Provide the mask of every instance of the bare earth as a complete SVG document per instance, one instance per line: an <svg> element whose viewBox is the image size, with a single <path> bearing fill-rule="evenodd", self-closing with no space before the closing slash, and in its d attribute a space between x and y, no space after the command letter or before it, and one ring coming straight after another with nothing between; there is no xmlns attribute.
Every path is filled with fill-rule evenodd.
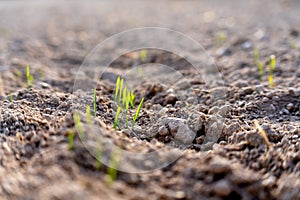
<svg viewBox="0 0 300 200"><path fill-rule="evenodd" d="M64 1L0 1L0 199L162 199L300 199L300 3L295 0L269 1L265 0L241 1L197 1L189 0L141 1L137 0L127 1ZM120 56L110 65L112 69L96 80L94 71L86 70L76 80L76 73L86 57L98 43L119 32L141 27L162 27L179 31L200 43L216 64L224 82L222 86L206 86L186 60L169 52L149 50L146 60L141 59L137 51ZM131 152L153 152L171 144L174 138L186 144L181 156L169 165L146 173L131 173L119 171L115 182L109 186L106 181L107 167L98 168L98 164L80 140L73 119L73 112L79 109L82 123L86 128L85 107L91 101L93 93L73 92L74 82L79 79L97 86L97 113L92 123L103 130L103 134L121 148ZM176 76L165 69L155 74L156 82L139 84L134 90L137 95L136 107L141 97L146 98L133 131L129 130L116 131L112 128L117 106L112 99L116 77L123 74L126 69L145 63L155 63L150 67L145 67L144 73L152 73L158 63L164 64L183 74L189 86L185 87L181 79L168 78L172 87L158 82L163 78ZM274 73L274 88L270 87L266 69L260 81L256 64L253 59L254 48L259 50L261 62L267 67L269 55L276 55L277 63ZM25 67L27 63L35 80L30 88L26 88ZM221 103L213 101L214 91L221 89L225 92ZM264 140L259 130L253 125L256 119L266 134L268 140ZM69 150L68 135L74 133L74 150ZM115 42L105 54L109 55L122 44ZM96 136L91 134L85 145L91 145ZM204 140L220 132L216 141ZM195 52L191 56L196 59L202 55ZM189 133L196 135L190 140ZM181 144L176 143L177 147L182 148ZM169 126L176 124L174 129Z"/></svg>

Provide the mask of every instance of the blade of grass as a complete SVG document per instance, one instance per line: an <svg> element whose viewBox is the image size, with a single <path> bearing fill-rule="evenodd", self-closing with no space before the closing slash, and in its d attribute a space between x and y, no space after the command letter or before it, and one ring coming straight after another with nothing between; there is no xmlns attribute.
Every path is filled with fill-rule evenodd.
<svg viewBox="0 0 300 200"><path fill-rule="evenodd" d="M142 105L144 101L144 99L143 97L139 105L133 118L132 125L132 131L134 129L134 125L137 119L141 109Z"/></svg>
<svg viewBox="0 0 300 200"><path fill-rule="evenodd" d="M135 95L132 91L130 94L130 105L133 110L134 106Z"/></svg>
<svg viewBox="0 0 300 200"><path fill-rule="evenodd" d="M13 100L13 98L12 93L10 93L9 100L11 103Z"/></svg>
<svg viewBox="0 0 300 200"><path fill-rule="evenodd" d="M30 75L30 67L27 63L26 68L26 87L29 88L30 86L30 77L29 79Z"/></svg>
<svg viewBox="0 0 300 200"><path fill-rule="evenodd" d="M120 77L119 75L117 78L115 91L114 100L115 101L117 101L118 94L120 85L120 80L121 82Z"/></svg>
<svg viewBox="0 0 300 200"><path fill-rule="evenodd" d="M270 74L268 75L269 85L271 88L274 88L275 84L274 83L273 76L274 75Z"/></svg>
<svg viewBox="0 0 300 200"><path fill-rule="evenodd" d="M123 89L124 79L121 79L120 83L119 94L119 102L118 100L119 105L121 105L121 101L122 93Z"/></svg>
<svg viewBox="0 0 300 200"><path fill-rule="evenodd" d="M259 75L259 79L262 80L263 72L263 63L259 61L260 56L259 53L258 49L256 48L255 47L254 54L254 60L256 67L257 65Z"/></svg>
<svg viewBox="0 0 300 200"><path fill-rule="evenodd" d="M92 124L91 114L91 110L89 105L88 104L86 108L86 112L87 120L88 124Z"/></svg>
<svg viewBox="0 0 300 200"><path fill-rule="evenodd" d="M140 57L143 62L145 62L147 57L147 51L146 50L142 50L140 53Z"/></svg>
<svg viewBox="0 0 300 200"><path fill-rule="evenodd" d="M271 55L270 58L270 63L269 63L271 68L270 68L272 72L273 73L275 69L276 65L276 59L275 55Z"/></svg>
<svg viewBox="0 0 300 200"><path fill-rule="evenodd" d="M72 131L70 131L68 135L68 144L69 150L74 150L74 132Z"/></svg>
<svg viewBox="0 0 300 200"><path fill-rule="evenodd" d="M118 125L119 128L119 116L121 111L121 107L119 106L118 106L117 111L115 116L113 128L116 129Z"/></svg>
<svg viewBox="0 0 300 200"><path fill-rule="evenodd" d="M79 114L76 112L75 112L73 116L74 117L75 127L78 132L80 137L83 138L83 129L80 118Z"/></svg>
<svg viewBox="0 0 300 200"><path fill-rule="evenodd" d="M123 96L122 101L123 107L126 107L127 95L127 87L125 87L123 91ZM126 108L125 109L126 111Z"/></svg>

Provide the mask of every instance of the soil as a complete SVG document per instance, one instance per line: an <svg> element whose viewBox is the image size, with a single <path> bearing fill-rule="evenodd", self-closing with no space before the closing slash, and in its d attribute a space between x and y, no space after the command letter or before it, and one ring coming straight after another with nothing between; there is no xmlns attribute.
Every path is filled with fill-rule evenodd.
<svg viewBox="0 0 300 200"><path fill-rule="evenodd" d="M278 1L178 1L93 1L86 3L79 1L0 1L0 8L0 199L6 199L285 199L300 199L300 39L299 2L290 0ZM129 29L152 26L168 28L181 32L199 42L216 64L224 82L220 85L207 85L187 60L171 52L148 49L146 59L141 59L139 51L129 52L115 59L110 65L110 69L97 79L93 70L86 70L78 77L77 73L84 60L98 43L115 34ZM95 127L101 129L101 136L128 152L136 153L159 152L164 160L157 160L157 169L139 173L132 173L124 169L134 169L138 166L151 168L151 162L136 164L129 159L120 167L115 182L107 184L107 166L100 167L94 156L95 141L100 138L95 132ZM118 104L113 99L116 78L126 73L128 68L152 62L143 68L143 74L149 74L142 82L137 79L131 79L135 85L136 107L144 96L145 101L133 130L124 127L124 116L121 120L121 130L113 130L113 124ZM267 65L269 56L276 55L277 63L274 73L274 87L270 87L266 70L260 80L256 64L253 59L254 48L259 50L261 62ZM92 120L92 128L85 116L86 105L93 105L93 92L73 91L74 83L81 84L81 80L88 85L96 85L96 116ZM180 154L164 165L168 157L161 149L180 149ZM30 87L26 87L25 67L28 63L35 82ZM84 140L74 122L74 113L78 113L86 136ZM221 101L214 101L215 93L220 90L224 91ZM106 54L110 55L121 46L117 41ZM74 132L74 148L70 150L68 139ZM104 164L110 156L109 150L103 149ZM263 133L253 124L256 120L268 138L263 139ZM197 60L201 55L194 52L193 57ZM158 64L172 67L167 69ZM132 109L130 116L136 114Z"/></svg>

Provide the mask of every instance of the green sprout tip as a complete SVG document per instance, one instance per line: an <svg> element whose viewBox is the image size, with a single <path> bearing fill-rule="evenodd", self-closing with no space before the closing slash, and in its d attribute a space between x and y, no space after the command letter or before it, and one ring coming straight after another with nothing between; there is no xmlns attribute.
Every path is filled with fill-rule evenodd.
<svg viewBox="0 0 300 200"><path fill-rule="evenodd" d="M144 101L144 99L143 97L139 105L133 118L132 125L132 131L134 129L134 125L138 117L142 106Z"/></svg>

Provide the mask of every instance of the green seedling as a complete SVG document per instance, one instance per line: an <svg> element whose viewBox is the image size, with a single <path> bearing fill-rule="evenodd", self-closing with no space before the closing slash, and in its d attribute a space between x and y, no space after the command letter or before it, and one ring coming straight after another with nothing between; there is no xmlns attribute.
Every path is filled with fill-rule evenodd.
<svg viewBox="0 0 300 200"><path fill-rule="evenodd" d="M140 58L144 63L146 61L147 55L147 51L146 50L142 50L140 53Z"/></svg>
<svg viewBox="0 0 300 200"><path fill-rule="evenodd" d="M93 99L93 103L94 113L94 117L96 117L96 108L97 104L96 106L97 100L96 91L96 87L94 90Z"/></svg>
<svg viewBox="0 0 300 200"><path fill-rule="evenodd" d="M119 101L118 102L120 106L121 103L122 91L123 89L124 79L121 79L119 87Z"/></svg>
<svg viewBox="0 0 300 200"><path fill-rule="evenodd" d="M107 170L106 179L106 183L109 185L113 184L115 182L117 175L117 170L119 166L121 156L121 152L119 148L115 148L111 155L110 161L109 162L109 166Z"/></svg>
<svg viewBox="0 0 300 200"><path fill-rule="evenodd" d="M29 89L34 80L33 76L30 74L30 67L27 63L26 68L26 87Z"/></svg>
<svg viewBox="0 0 300 200"><path fill-rule="evenodd" d="M297 49L297 44L296 40L293 40L291 43L291 48L293 49Z"/></svg>
<svg viewBox="0 0 300 200"><path fill-rule="evenodd" d="M19 70L15 69L13 72L16 77L21 77L21 72Z"/></svg>
<svg viewBox="0 0 300 200"><path fill-rule="evenodd" d="M125 105L126 117L125 115L126 121L126 128L128 128L128 116L129 108L130 100L131 92L129 91L127 91Z"/></svg>
<svg viewBox="0 0 300 200"><path fill-rule="evenodd" d="M217 33L216 36L216 42L218 46L220 46L226 42L227 40L227 35L225 31L221 31Z"/></svg>
<svg viewBox="0 0 300 200"><path fill-rule="evenodd" d="M259 79L261 80L263 75L263 64L261 61L260 63L259 56L260 58L258 49L255 49L254 52L254 60L255 64L257 67L259 75Z"/></svg>
<svg viewBox="0 0 300 200"><path fill-rule="evenodd" d="M69 131L68 138L68 142L69 150L74 150L74 133L72 130L70 133Z"/></svg>
<svg viewBox="0 0 300 200"><path fill-rule="evenodd" d="M137 109L132 121L132 131L134 129L134 125L139 115L142 105L144 101L144 99L143 97Z"/></svg>
<svg viewBox="0 0 300 200"><path fill-rule="evenodd" d="M133 109L134 107L134 103L135 97L136 95L132 92L130 92L129 103L131 108Z"/></svg>
<svg viewBox="0 0 300 200"><path fill-rule="evenodd" d="M103 144L99 143L96 155L96 168L97 170L101 170L102 166L101 160L102 156L102 145Z"/></svg>
<svg viewBox="0 0 300 200"><path fill-rule="evenodd" d="M13 97L11 92L9 96L9 101L12 102L13 101Z"/></svg>
<svg viewBox="0 0 300 200"><path fill-rule="evenodd" d="M127 94L127 87L125 87L123 91L122 102L122 104L126 111L128 110L124 107L126 107L127 97L128 97Z"/></svg>
<svg viewBox="0 0 300 200"><path fill-rule="evenodd" d="M118 77L116 83L115 93L114 97L114 101L118 102L117 101L117 97L118 97L119 90L121 79L118 75Z"/></svg>
<svg viewBox="0 0 300 200"><path fill-rule="evenodd" d="M273 74L275 70L276 66L276 59L275 55L271 55L269 60L268 75L269 85L272 89L275 85L274 82L274 78Z"/></svg>
<svg viewBox="0 0 300 200"><path fill-rule="evenodd" d="M120 128L119 117L121 111L121 107L119 106L118 106L114 121L114 124L113 128L116 129L118 125L119 129Z"/></svg>
<svg viewBox="0 0 300 200"><path fill-rule="evenodd" d="M83 136L83 129L80 118L79 114L76 112L75 111L74 116L73 114L76 129L78 132L80 137L82 138Z"/></svg>
<svg viewBox="0 0 300 200"><path fill-rule="evenodd" d="M91 114L91 110L89 105L88 104L86 108L86 112L87 120L88 124L92 124Z"/></svg>

